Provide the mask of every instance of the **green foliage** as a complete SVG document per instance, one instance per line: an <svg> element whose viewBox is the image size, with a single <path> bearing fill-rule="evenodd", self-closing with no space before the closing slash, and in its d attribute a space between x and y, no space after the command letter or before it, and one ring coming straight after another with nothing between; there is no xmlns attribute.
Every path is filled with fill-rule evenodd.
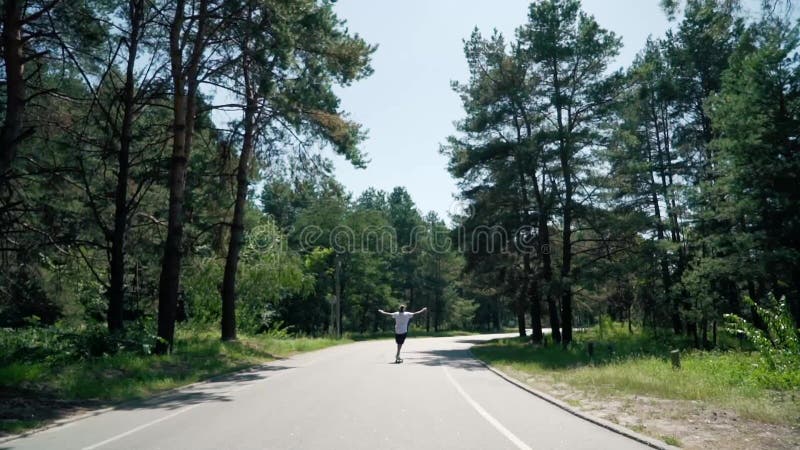
<svg viewBox="0 0 800 450"><path fill-rule="evenodd" d="M293 301L310 294L313 288L312 278L306 271L303 260L295 253L287 248L287 236L280 231L272 221L266 220L248 232L242 249L237 291L237 319L239 327L246 333L252 334L272 330L276 331L283 328L278 312L282 302ZM218 285L221 281L225 262L217 257L193 258L184 284L188 311L191 320L202 327L213 324L218 324L221 319L221 303Z"/></svg>
<svg viewBox="0 0 800 450"><path fill-rule="evenodd" d="M149 323L138 323L129 325L123 333L110 334L104 325L98 324L75 328L58 325L46 327L36 326L13 329L5 328L0 330L0 345L5 352L0 356L0 365L8 365L18 362L30 363L39 362L56 365L122 353L140 355L150 355L156 341L153 324Z"/></svg>
<svg viewBox="0 0 800 450"><path fill-rule="evenodd" d="M242 61L252 62L250 84L259 106L256 152L238 195L261 200L246 203L243 225L246 231L238 269L236 315L242 332L290 346L292 334L322 335L330 328L335 286L340 285L344 332L380 333L392 326L375 312L405 303L415 309L427 306L430 314L415 327L440 329L502 328L537 307L553 319L576 317L599 326L567 349L528 349L553 369L592 368L573 379L644 387L684 398L700 398L711 385L785 389L798 383L798 325L800 321L800 197L797 190L800 93L800 34L795 23L765 8L758 20L746 17L738 0L662 0L675 29L647 41L626 74L609 72L622 41L581 9L579 0L532 1L527 18L513 36L471 34L463 46L470 79L453 84L465 107L457 132L442 149L470 212L453 219L465 234L497 226L507 233L490 236L491 250L471 240L461 255L446 247L455 234L438 215L421 213L404 186L385 192L371 187L355 199L332 176L333 163L316 150L324 146L362 168L368 160L359 147L366 133L341 110L336 88L371 75L370 59L375 49L338 20L330 1L211 1L220 53L211 50L199 74L243 103ZM4 378L21 379L45 376L42 367L87 362L143 378L150 349L169 204L167 193L172 116L159 82L168 67L133 73L133 122L129 160L118 161L130 16L123 2L59 2L27 28L30 81L25 126L31 127L12 165L13 183L0 187L0 325L14 328L0 332ZM208 99L200 99L186 182L182 280L189 329L205 331L221 321L220 287L234 201L236 159L242 154L241 123L214 124ZM761 355L690 353L685 365L712 372L693 390L675 378L676 388L632 373L661 375L664 351L677 346L736 347L728 332L709 343L708 335L726 313L740 314L743 292L754 297L752 320L726 315L729 326L744 333ZM124 230L122 292L126 332L110 335L104 327L110 288L111 238L115 229ZM203 347L191 361L210 373L221 368L201 359L250 350L195 334L179 345ZM165 59L161 21L149 16L138 58ZM78 367L70 376L79 396L96 395ZM601 343L591 362L580 347L588 338ZM654 335L633 332L612 322L624 318L632 329L645 323ZM228 366L232 368L267 355L262 348ZM536 241L537 252L514 247L525 240ZM119 204L129 207L120 224L113 221ZM123 42L113 57L101 43ZM197 18L188 21L182 33L196 33ZM115 198L119 181L129 190L126 198ZM669 320L676 336L657 334ZM7 82L0 93L0 104L9 98ZM51 2L26 2L31 11ZM169 374L153 384L172 385ZM127 180L116 178L128 162ZM30 53L47 50L47 61ZM788 300L769 300L768 291Z"/></svg>
<svg viewBox="0 0 800 450"><path fill-rule="evenodd" d="M558 383L564 383L574 388L590 392L603 398L617 399L622 395L644 396L666 399L698 401L736 411L740 416L770 423L791 424L800 412L800 404L793 400L800 394L797 389L800 372L795 371L786 376L783 383L776 383L776 377L767 378L757 369L760 356L738 350L716 351L684 350L691 347L692 342L684 337L673 337L668 334L655 336L647 331L635 330L631 335L625 325L614 323L605 333L605 337L601 338L597 327L576 334L576 342L566 350L556 346L532 346L527 339L502 339L474 347L473 352L479 358L541 388L547 389ZM675 348L683 349L681 356L682 367L679 372L670 368L669 351ZM588 342L595 343L595 357L590 359L586 347Z"/></svg>
<svg viewBox="0 0 800 450"><path fill-rule="evenodd" d="M794 321L785 298L777 300L770 294L770 303L776 305L771 308L756 304L750 297L745 297L745 304L753 308L758 316L765 322L766 330L759 329L740 316L733 314L725 314L727 329L730 333L743 334L757 349L769 371L774 372L766 379L775 380L780 380L779 383L787 386L800 385L800 330L795 326Z"/></svg>
<svg viewBox="0 0 800 450"><path fill-rule="evenodd" d="M70 360L62 358L46 360L31 359L0 362L0 387L16 389L33 388L66 400L91 399L118 401L144 398L165 390L269 361L277 357L284 357L299 352L315 350L349 341L341 340L263 336L253 337L244 335L236 342L220 342L217 333L196 330L178 329L175 353L167 356L156 356L124 350L113 355L107 354ZM48 336L28 334L26 340L39 342L32 346L38 348L53 344ZM0 337L3 343L11 343L4 332Z"/></svg>
<svg viewBox="0 0 800 450"><path fill-rule="evenodd" d="M0 326L12 326L17 327L25 325L30 320L50 325L54 323L62 314L62 306L58 304L46 293L41 279L36 271L36 266L29 264L22 264L17 267L0 274Z"/></svg>

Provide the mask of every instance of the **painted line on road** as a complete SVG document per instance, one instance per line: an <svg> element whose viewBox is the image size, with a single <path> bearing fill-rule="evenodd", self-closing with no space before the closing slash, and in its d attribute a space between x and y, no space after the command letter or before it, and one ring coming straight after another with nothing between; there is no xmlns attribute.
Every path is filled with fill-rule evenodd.
<svg viewBox="0 0 800 450"><path fill-rule="evenodd" d="M479 404L467 394L461 386L452 376L443 364L442 369L445 373L448 379L465 400L486 420L515 445L519 450L532 450L531 448L509 430L502 425L499 421L492 416Z"/></svg>
<svg viewBox="0 0 800 450"><path fill-rule="evenodd" d="M159 423L168 420L202 405L204 403L198 403L179 410L173 413L139 426L128 431L112 437L103 441L87 447L85 447L81 450L94 450L105 445L118 440L142 430ZM272 380L288 373L291 370L287 370L270 376L264 379L253 382L240 387L234 388L224 393L228 394L237 393L254 387L267 381ZM201 384L206 384L206 382L202 382Z"/></svg>
<svg viewBox="0 0 800 450"><path fill-rule="evenodd" d="M189 411L201 405L201 402L184 408L166 416L160 418L144 424L125 432L93 445L83 448L83 450L93 450L102 446L118 440L156 424L169 419Z"/></svg>
<svg viewBox="0 0 800 450"><path fill-rule="evenodd" d="M536 389L531 386L492 366L476 357L470 349L472 357L487 369L506 381L522 390L527 392L575 416L593 424L653 448L660 450L678 450L678 448L641 434L628 429L622 426L603 419L580 411L564 402Z"/></svg>

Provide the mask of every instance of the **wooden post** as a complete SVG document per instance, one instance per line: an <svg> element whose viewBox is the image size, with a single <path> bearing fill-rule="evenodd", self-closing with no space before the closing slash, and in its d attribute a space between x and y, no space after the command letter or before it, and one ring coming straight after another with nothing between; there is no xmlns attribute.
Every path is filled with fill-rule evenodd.
<svg viewBox="0 0 800 450"><path fill-rule="evenodd" d="M676 370L681 368L680 357L680 350L675 349L670 352L671 361L672 365L672 368Z"/></svg>

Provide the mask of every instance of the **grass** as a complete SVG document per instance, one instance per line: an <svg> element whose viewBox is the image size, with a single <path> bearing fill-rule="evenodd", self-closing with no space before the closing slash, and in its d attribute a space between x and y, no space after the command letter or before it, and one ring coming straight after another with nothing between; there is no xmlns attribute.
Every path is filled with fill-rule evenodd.
<svg viewBox="0 0 800 450"><path fill-rule="evenodd" d="M11 420L6 420L0 421L0 431L10 434L14 434L21 433L27 430L41 426L44 422L37 420L13 419Z"/></svg>
<svg viewBox="0 0 800 450"><path fill-rule="evenodd" d="M576 344L565 350L555 346L535 348L521 339L502 339L472 348L475 355L486 362L524 378L531 378L550 384L564 383L574 388L608 398L623 394L653 397L664 399L700 401L734 411L742 417L768 423L794 425L800 418L800 390L797 385L783 386L781 379L794 380L798 374L774 374L778 381L765 379L761 358L752 352L733 349L726 351L686 351L681 356L682 369L673 370L668 357L669 350L674 347L679 348L686 343L665 337L659 338L639 332L631 334L621 328L604 331L602 338L596 328L577 335ZM588 357L586 344L590 341L595 342L595 354L593 358Z"/></svg>
<svg viewBox="0 0 800 450"><path fill-rule="evenodd" d="M42 390L67 400L88 400L121 401L144 398L165 390L202 380L220 374L238 370L296 353L315 350L350 341L319 338L294 338L244 337L232 342L221 342L216 334L184 331L178 333L173 353L165 356L143 355L126 353L78 361L61 365L50 365L43 363L12 363L0 368L0 387Z"/></svg>
<svg viewBox="0 0 800 450"><path fill-rule="evenodd" d="M122 353L61 363L29 362L11 362L0 367L0 392L13 398L27 397L22 408L24 414L3 408L0 412L0 432L16 433L41 424L39 417L30 419L32 409L46 415L47 405L52 401L82 402L91 401L97 405L146 398L161 392L222 374L243 369L300 352L311 351L352 341L348 339L336 340L327 338L244 336L233 342L221 342L217 333L178 330L173 354L163 356Z"/></svg>

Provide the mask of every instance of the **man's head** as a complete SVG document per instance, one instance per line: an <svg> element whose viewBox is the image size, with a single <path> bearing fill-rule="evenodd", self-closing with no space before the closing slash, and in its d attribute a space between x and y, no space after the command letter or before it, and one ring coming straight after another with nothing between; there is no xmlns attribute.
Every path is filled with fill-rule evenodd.
<svg viewBox="0 0 800 450"><path fill-rule="evenodd" d="M401 313L405 311L405 305L401 304L399 307L399 312L401 312Z"/></svg>

